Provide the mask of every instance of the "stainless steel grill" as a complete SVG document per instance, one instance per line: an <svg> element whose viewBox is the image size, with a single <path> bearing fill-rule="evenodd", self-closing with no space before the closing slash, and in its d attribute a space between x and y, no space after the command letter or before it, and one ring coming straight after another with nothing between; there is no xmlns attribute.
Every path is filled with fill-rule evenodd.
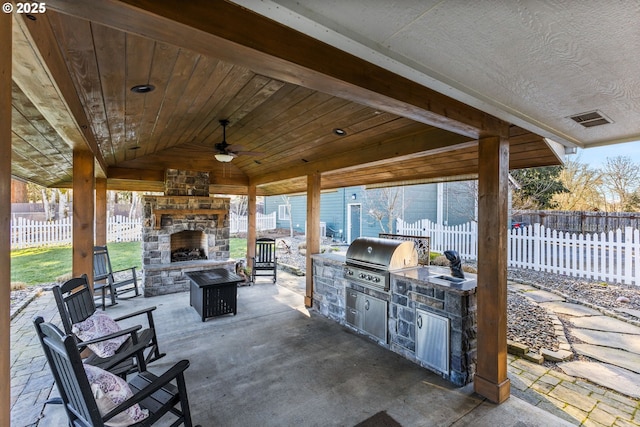
<svg viewBox="0 0 640 427"><path fill-rule="evenodd" d="M389 275L391 271L418 266L418 254L413 241L403 241L390 239L363 237L353 241L346 252L346 264L344 270L344 277L377 289L387 291L389 290Z"/></svg>

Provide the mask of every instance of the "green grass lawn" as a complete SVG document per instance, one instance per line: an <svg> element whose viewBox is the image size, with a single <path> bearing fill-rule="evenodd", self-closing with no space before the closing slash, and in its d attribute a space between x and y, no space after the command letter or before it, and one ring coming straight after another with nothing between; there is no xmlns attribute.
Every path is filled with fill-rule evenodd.
<svg viewBox="0 0 640 427"><path fill-rule="evenodd" d="M72 255L71 246L56 246L15 250L11 252L11 282L20 282L32 285L55 282L58 277L71 273ZM109 243L108 247L113 269L118 270L135 266L140 269L142 264L141 255L141 242L123 242L119 243ZM230 258L246 257L246 239L230 238Z"/></svg>

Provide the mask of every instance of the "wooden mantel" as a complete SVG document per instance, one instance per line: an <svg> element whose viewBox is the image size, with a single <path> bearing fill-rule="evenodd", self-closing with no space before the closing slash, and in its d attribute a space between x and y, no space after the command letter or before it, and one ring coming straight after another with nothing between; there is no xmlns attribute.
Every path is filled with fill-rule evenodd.
<svg viewBox="0 0 640 427"><path fill-rule="evenodd" d="M161 219L162 215L170 215L174 217L181 218L191 215L218 215L217 222L218 227L224 227L224 219L227 213L226 209L157 209L153 211L152 218L152 225L154 229L161 229Z"/></svg>

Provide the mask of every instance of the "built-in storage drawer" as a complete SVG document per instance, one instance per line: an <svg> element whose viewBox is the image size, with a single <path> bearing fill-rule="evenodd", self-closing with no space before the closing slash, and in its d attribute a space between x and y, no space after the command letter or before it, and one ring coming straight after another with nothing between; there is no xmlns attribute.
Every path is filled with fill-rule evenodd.
<svg viewBox="0 0 640 427"><path fill-rule="evenodd" d="M416 334L415 338L416 350L416 358L429 367L442 373L448 375L449 373L449 362L450 322L448 318L431 313L423 310L416 309Z"/></svg>
<svg viewBox="0 0 640 427"><path fill-rule="evenodd" d="M387 344L387 333L388 305L387 301L382 300L352 289L347 289L346 300L346 323L365 333Z"/></svg>

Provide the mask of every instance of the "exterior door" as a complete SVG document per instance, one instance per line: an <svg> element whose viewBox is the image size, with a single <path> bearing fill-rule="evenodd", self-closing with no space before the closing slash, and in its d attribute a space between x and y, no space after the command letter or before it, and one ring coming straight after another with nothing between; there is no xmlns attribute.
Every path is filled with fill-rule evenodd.
<svg viewBox="0 0 640 427"><path fill-rule="evenodd" d="M348 241L351 242L357 238L361 236L361 224L362 220L361 215L361 204L349 204L348 207Z"/></svg>

